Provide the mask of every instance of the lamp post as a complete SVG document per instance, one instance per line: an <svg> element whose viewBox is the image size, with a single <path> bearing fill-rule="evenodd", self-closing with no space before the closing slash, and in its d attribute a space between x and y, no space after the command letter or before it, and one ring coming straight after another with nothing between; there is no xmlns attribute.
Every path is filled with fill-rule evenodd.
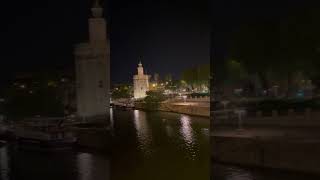
<svg viewBox="0 0 320 180"><path fill-rule="evenodd" d="M224 100L222 101L221 102L222 106L223 104L224 109L224 111L229 103L229 101L228 100Z"/></svg>
<svg viewBox="0 0 320 180"><path fill-rule="evenodd" d="M237 124L238 126L237 130L241 132L242 130L243 132L243 126L242 128L243 122L243 115L247 114L246 113L246 110L241 108L239 109L237 109L233 112L236 112L234 113L238 115L238 120Z"/></svg>
<svg viewBox="0 0 320 180"><path fill-rule="evenodd" d="M185 104L186 102L187 96L185 95L183 96L184 102Z"/></svg>
<svg viewBox="0 0 320 180"><path fill-rule="evenodd" d="M224 101L221 101L222 106L223 104L223 110L227 117L227 119L229 119L229 115L226 111L226 108L229 103L229 101L227 100L222 100Z"/></svg>
<svg viewBox="0 0 320 180"><path fill-rule="evenodd" d="M272 86L274 87L274 93L275 97L278 97L278 90L279 86L277 85Z"/></svg>

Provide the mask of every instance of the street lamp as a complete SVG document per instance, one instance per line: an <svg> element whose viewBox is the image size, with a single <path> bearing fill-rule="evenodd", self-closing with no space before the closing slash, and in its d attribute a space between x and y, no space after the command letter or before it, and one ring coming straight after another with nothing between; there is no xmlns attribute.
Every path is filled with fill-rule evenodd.
<svg viewBox="0 0 320 180"><path fill-rule="evenodd" d="M187 96L185 95L183 96L184 102L185 104L186 102Z"/></svg>
<svg viewBox="0 0 320 180"><path fill-rule="evenodd" d="M224 100L220 102L222 103L220 104L222 104L224 109L223 109L227 117L227 119L229 119L229 115L226 111L226 108L229 103L229 101L228 100Z"/></svg>
<svg viewBox="0 0 320 180"><path fill-rule="evenodd" d="M242 128L243 121L242 123L243 118L242 120L243 115L247 114L246 113L246 110L244 109L237 109L233 112L238 115L238 121L237 126L238 124L238 129L236 129L240 132L243 131L243 126Z"/></svg>
<svg viewBox="0 0 320 180"><path fill-rule="evenodd" d="M278 97L278 90L279 86L277 85L272 86L274 87L274 93L275 97Z"/></svg>
<svg viewBox="0 0 320 180"><path fill-rule="evenodd" d="M223 105L225 111L227 104L228 106L229 102L228 100L225 100L221 101L222 106Z"/></svg>

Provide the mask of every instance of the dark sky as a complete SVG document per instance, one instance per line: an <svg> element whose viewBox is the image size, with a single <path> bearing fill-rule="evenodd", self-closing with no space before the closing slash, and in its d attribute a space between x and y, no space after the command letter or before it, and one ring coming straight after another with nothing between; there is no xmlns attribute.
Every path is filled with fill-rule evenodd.
<svg viewBox="0 0 320 180"><path fill-rule="evenodd" d="M319 7L318 5L310 3L312 1L294 0L224 0L210 0L210 12L212 25L211 48L211 59L213 66L214 71L218 71L224 61L225 61L229 54L228 49L229 43L232 43L232 39L230 39L232 33L237 31L240 27L244 25L251 26L258 23L262 24L264 23L285 21L289 16L297 16L299 15L292 12L296 12L313 7Z"/></svg>
<svg viewBox="0 0 320 180"><path fill-rule="evenodd" d="M210 25L207 1L203 0L199 1L195 0L172 0L124 1L118 0L111 3L110 16L112 62L112 80L117 81L124 81L131 80L134 73L136 73L136 69L140 55L142 58L142 62L148 74L152 74L156 72L161 74L172 73L178 76L183 69L199 64L205 63L209 64L210 48Z"/></svg>
<svg viewBox="0 0 320 180"><path fill-rule="evenodd" d="M140 55L147 72L151 74L157 72L161 74L170 73L178 76L183 69L199 64L209 63L210 35L210 25L209 12L206 0L111 0L104 2L111 43L111 78L113 82L130 82L135 71ZM87 0L45 0L39 1L31 0L25 1L19 0L2 2L1 17L2 29L1 27L0 81L6 80L18 71L32 71L38 69L57 67L73 67L74 60L72 54L73 44L87 40L87 19L91 2Z"/></svg>

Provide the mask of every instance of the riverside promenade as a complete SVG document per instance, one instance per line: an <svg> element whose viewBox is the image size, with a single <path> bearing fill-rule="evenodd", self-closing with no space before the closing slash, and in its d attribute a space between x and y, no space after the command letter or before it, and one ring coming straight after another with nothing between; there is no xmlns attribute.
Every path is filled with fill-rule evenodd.
<svg viewBox="0 0 320 180"><path fill-rule="evenodd" d="M208 97L205 97L201 98L191 98L183 100L184 99L170 99L166 101L162 102L156 110L160 111L171 112L179 113L184 114L197 116L210 117L210 98ZM145 104L143 103L135 103L135 108L140 109L145 109Z"/></svg>

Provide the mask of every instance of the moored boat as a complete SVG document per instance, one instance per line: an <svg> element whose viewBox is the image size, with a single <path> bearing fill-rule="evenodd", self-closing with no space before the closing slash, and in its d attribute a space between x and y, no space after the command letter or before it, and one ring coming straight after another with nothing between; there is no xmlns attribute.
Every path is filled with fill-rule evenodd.
<svg viewBox="0 0 320 180"><path fill-rule="evenodd" d="M54 121L48 122L48 120L43 119L39 119L40 123L38 122L30 122L18 125L15 126L13 131L16 137L19 147L25 149L35 149L56 150L69 149L73 147L77 140L73 133L65 127L62 127L60 121Z"/></svg>

